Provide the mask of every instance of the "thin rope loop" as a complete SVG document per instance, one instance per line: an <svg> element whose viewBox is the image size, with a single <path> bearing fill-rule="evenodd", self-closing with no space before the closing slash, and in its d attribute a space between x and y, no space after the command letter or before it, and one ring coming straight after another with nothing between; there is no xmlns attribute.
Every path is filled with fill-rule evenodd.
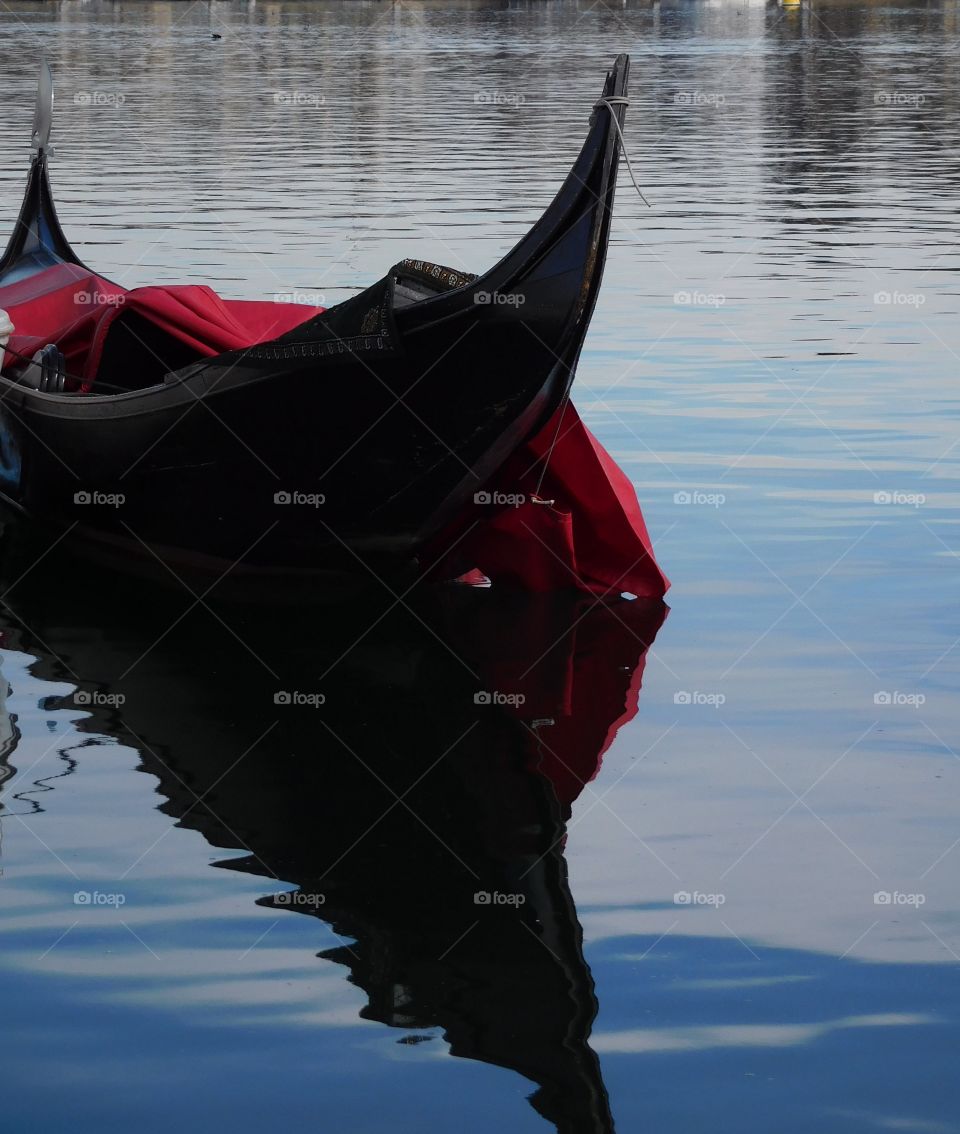
<svg viewBox="0 0 960 1134"><path fill-rule="evenodd" d="M634 174L623 133L616 112L616 106L630 106L630 99L625 96L605 96L594 105L594 109L607 108L611 113L612 121L620 141L623 154L633 185L644 204L651 207L640 187ZM556 446L560 438L560 433L569 395L569 390L562 400L558 415L557 426L552 440L543 462L534 495L538 498Z"/></svg>
<svg viewBox="0 0 960 1134"><path fill-rule="evenodd" d="M633 171L628 150L616 111L617 106L630 106L630 98L623 96L607 96L599 100L594 106L594 110L604 107L610 111L613 124L618 135L628 172L634 187L641 199L647 207L652 207L644 195L642 190Z"/></svg>
<svg viewBox="0 0 960 1134"><path fill-rule="evenodd" d="M542 488L554 450L560 438L560 432L568 401L570 391L568 390L563 397L559 411L557 425L554 435L547 453L544 458L543 463L534 493L534 502L548 503L552 505L553 501L541 501L540 496Z"/></svg>

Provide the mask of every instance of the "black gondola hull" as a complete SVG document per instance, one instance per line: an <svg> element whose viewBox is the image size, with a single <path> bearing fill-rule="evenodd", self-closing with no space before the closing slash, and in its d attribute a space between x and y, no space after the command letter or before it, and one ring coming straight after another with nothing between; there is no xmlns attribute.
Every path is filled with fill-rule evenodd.
<svg viewBox="0 0 960 1134"><path fill-rule="evenodd" d="M299 334L176 371L160 384L116 395L44 393L0 376L0 492L30 516L143 553L199 564L285 570L411 561L520 445L547 421L568 395L596 296L605 259L619 148L612 117L625 108L597 107L581 155L551 206L518 246L485 275L435 296L391 310L388 341ZM36 248L13 246L0 264L0 285L28 270L44 271L44 254L61 263L73 256L56 222L41 153L23 206L38 213ZM628 62L622 56L607 79L603 97L624 96Z"/></svg>

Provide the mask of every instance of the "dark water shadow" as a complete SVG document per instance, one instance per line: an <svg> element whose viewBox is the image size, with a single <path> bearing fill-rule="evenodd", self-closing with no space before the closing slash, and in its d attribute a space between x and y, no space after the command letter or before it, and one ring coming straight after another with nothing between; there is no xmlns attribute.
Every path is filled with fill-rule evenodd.
<svg viewBox="0 0 960 1134"><path fill-rule="evenodd" d="M591 782L619 726L635 713L645 656L667 612L663 604L622 603L610 609L580 595L532 596L462 588L419 590L399 602L382 588L360 598L304 607L219 606L110 574L53 552L24 572L11 558L1 587L9 626L4 644L37 656L36 675L77 684L78 730L116 737L142 752L141 770L157 778L161 810L230 854L215 865L271 880L259 904L324 919L344 943L319 955L342 966L369 1000L361 1015L405 1031L399 1042L424 1042L424 1030L440 1028L452 1054L516 1070L536 1085L530 1104L562 1134L614 1129L599 1062L588 1042L597 1004L563 852L571 803Z"/></svg>

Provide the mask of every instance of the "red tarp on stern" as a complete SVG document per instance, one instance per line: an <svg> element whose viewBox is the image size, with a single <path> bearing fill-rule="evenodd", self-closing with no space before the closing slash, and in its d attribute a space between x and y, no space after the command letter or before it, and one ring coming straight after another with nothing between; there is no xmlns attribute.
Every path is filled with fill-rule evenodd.
<svg viewBox="0 0 960 1134"><path fill-rule="evenodd" d="M626 592L645 598L662 598L670 583L658 566L633 485L580 418L572 403L567 402L544 427L507 461L475 505L469 506L434 542L424 561L438 561L429 573L480 571L495 584L499 583L535 591L576 589L611 598ZM523 502L516 505L496 502L521 496ZM539 479L549 452L546 474Z"/></svg>

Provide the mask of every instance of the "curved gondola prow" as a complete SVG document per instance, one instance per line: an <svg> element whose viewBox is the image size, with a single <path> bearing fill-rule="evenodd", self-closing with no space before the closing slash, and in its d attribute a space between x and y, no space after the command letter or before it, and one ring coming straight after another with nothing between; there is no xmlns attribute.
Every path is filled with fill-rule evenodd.
<svg viewBox="0 0 960 1134"><path fill-rule="evenodd" d="M50 153L49 140L52 121L53 83L49 66L45 60L41 63L32 136L33 155L22 205L14 229L0 263L0 284L11 282L59 263L72 263L83 266L82 262L72 249L60 225L49 184L48 161Z"/></svg>
<svg viewBox="0 0 960 1134"><path fill-rule="evenodd" d="M550 204L526 235L491 269L467 283L394 312L398 328L409 337L431 331L446 320L475 320L479 304L524 327L540 344L550 366L540 390L514 422L517 427L464 466L464 476L449 495L447 508L437 511L417 535L421 541L431 538L454 516L461 502L491 477L523 440L533 437L551 419L569 395L601 283L607 252L621 148L622 128L628 101L629 55L618 55L592 112L588 133L574 164ZM490 308L490 295L518 297L518 303ZM551 333L536 333L536 319L546 323Z"/></svg>
<svg viewBox="0 0 960 1134"><path fill-rule="evenodd" d="M628 102L627 96L630 61L628 54L619 54L607 75L602 94L593 110L589 131L578 156L560 189L540 220L516 246L490 272L521 279L546 255L568 229L587 216L592 220L590 253L584 265L584 285L579 316L590 315L605 261L621 147L620 138Z"/></svg>
<svg viewBox="0 0 960 1134"><path fill-rule="evenodd" d="M575 311L571 313L568 329L572 357L570 363L575 366L578 340L582 340L593 308L605 261L621 147L620 140L628 99L629 55L620 54L607 75L602 93L592 112L588 134L573 165L550 204L530 230L499 262L469 283L426 300L398 314L405 329L420 331L463 312L463 293L467 292L505 293L522 292L540 278L556 275L563 266L580 271L582 277ZM574 237L574 231L585 224L590 232L586 241Z"/></svg>

